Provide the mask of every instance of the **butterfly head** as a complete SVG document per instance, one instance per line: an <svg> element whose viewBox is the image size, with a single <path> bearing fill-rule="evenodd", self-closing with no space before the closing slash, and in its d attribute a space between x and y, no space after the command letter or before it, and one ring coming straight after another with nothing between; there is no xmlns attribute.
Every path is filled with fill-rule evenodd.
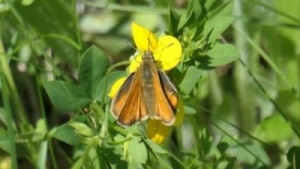
<svg viewBox="0 0 300 169"><path fill-rule="evenodd" d="M153 62L154 62L154 58L153 53L152 51L145 51L143 56L143 60L149 60Z"/></svg>

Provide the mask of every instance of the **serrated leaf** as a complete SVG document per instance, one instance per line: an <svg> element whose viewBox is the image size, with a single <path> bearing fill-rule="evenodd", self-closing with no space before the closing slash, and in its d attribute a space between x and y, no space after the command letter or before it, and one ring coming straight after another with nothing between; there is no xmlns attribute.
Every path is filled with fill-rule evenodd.
<svg viewBox="0 0 300 169"><path fill-rule="evenodd" d="M83 88L90 98L94 99L94 98L98 96L94 93L96 93L97 84L98 85L100 81L106 73L107 70L109 66L109 62L108 59L101 50L94 46L91 46L83 55L80 61L79 66L79 72L78 76L81 88L82 86Z"/></svg>
<svg viewBox="0 0 300 169"><path fill-rule="evenodd" d="M91 100L87 98L87 97L84 91L78 87L72 84L72 83L60 81L50 81L52 82L47 82L43 85L51 101L56 108L62 111L66 111L75 110L81 108L82 108L90 102L91 102Z"/></svg>
<svg viewBox="0 0 300 169"><path fill-rule="evenodd" d="M238 51L235 46L234 46L230 44L218 44L213 47L213 48L208 51L207 52L206 54L210 57L209 60L208 66L215 67L227 64L233 61L238 59L239 57L239 55Z"/></svg>
<svg viewBox="0 0 300 169"><path fill-rule="evenodd" d="M188 94L193 90L196 84L201 76L201 70L197 68L194 66L190 66L185 72L184 77L181 82L179 86L179 89L181 93Z"/></svg>

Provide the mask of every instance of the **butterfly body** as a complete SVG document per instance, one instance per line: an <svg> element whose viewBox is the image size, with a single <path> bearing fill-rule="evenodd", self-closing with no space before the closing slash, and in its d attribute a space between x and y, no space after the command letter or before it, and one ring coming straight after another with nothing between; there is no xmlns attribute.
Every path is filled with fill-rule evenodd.
<svg viewBox="0 0 300 169"><path fill-rule="evenodd" d="M140 121L148 119L148 118L160 120L166 125L172 125L175 120L176 107L178 98L176 89L164 72L159 69L154 60L152 52L148 51L145 51L143 56L141 65L137 68L136 72L132 73L125 81L119 90L116 96L112 102L111 111L113 115L121 126L128 126Z"/></svg>

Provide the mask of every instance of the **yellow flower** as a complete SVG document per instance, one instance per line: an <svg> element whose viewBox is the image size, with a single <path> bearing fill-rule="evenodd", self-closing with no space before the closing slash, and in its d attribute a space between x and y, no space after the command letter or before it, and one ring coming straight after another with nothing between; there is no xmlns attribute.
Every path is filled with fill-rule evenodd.
<svg viewBox="0 0 300 169"><path fill-rule="evenodd" d="M150 139L154 142L158 144L163 144L169 136L172 130L173 126L177 126L181 124L183 122L184 114L184 108L183 103L181 99L180 98L177 106L178 110L175 117L175 121L173 125L171 126L167 126L162 123L161 122L160 120L150 119L148 122L148 127L147 134Z"/></svg>
<svg viewBox="0 0 300 169"><path fill-rule="evenodd" d="M175 67L180 61L182 53L182 48L180 43L175 37L167 35L162 36L157 40L154 34L149 30L134 23L132 23L132 32L133 38L137 48L137 53L128 68L129 73L135 72L140 65L142 61L142 56L145 51L152 51L155 62L161 70L166 71L171 69ZM172 130L172 126L166 126L160 122L162 121L150 119L148 123L148 135L150 139L160 145L170 134ZM183 110L183 104L180 98L177 106L178 110L176 114L176 119L173 125L178 125L182 123L184 113ZM117 94L117 92L126 79L127 78L121 78L114 83L108 96L112 98Z"/></svg>
<svg viewBox="0 0 300 169"><path fill-rule="evenodd" d="M138 68L141 62L144 51L152 51L154 56L154 59L159 67L161 69L165 71L169 70L175 67L179 62L181 58L182 54L182 48L180 43L175 37L167 35L165 35L161 37L157 40L152 32L151 32L147 29L140 26L134 23L132 23L132 33L134 41L137 47L138 53L136 57L134 58L129 67L129 71L130 73L135 72L137 68Z"/></svg>

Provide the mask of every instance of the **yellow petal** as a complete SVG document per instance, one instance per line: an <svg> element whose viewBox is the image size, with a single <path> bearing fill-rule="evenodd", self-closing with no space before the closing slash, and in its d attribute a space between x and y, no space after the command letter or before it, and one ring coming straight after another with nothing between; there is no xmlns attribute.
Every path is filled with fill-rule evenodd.
<svg viewBox="0 0 300 169"><path fill-rule="evenodd" d="M153 33L149 30L136 24L137 23L132 23L132 35L135 43L137 47L138 51L143 53L145 51L153 51L155 50L157 45L157 41Z"/></svg>
<svg viewBox="0 0 300 169"><path fill-rule="evenodd" d="M180 62L182 54L182 47L180 43L176 38L172 36L166 35L167 36L162 36L158 41L157 47L154 52L154 57L157 63L161 69L165 71L169 70L173 68Z"/></svg>
<svg viewBox="0 0 300 169"><path fill-rule="evenodd" d="M181 124L182 124L184 117L185 113L184 109L184 105L182 100L183 99L179 98L177 106L178 111L177 112L175 117L175 121L173 125L173 126L177 126Z"/></svg>
<svg viewBox="0 0 300 169"><path fill-rule="evenodd" d="M108 92L108 96L111 98L114 98L116 95L118 91L124 82L125 82L126 78L124 77L119 79L113 84L113 85L109 93Z"/></svg>
<svg viewBox="0 0 300 169"><path fill-rule="evenodd" d="M136 71L136 70L140 65L142 61L142 55L138 54L138 55L134 57L134 58L131 62L128 68L129 73L132 73Z"/></svg>
<svg viewBox="0 0 300 169"><path fill-rule="evenodd" d="M150 119L148 122L147 133L149 138L154 142L158 144L162 144L169 136L172 130L172 128L171 126L167 126L161 123L161 121L159 120Z"/></svg>

